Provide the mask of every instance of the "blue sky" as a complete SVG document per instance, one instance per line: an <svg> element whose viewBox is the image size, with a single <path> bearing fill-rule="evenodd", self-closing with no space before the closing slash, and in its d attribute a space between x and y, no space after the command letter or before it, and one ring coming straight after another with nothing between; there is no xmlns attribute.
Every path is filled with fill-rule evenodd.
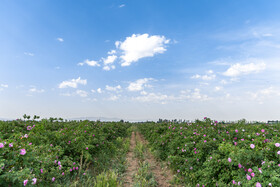
<svg viewBox="0 0 280 187"><path fill-rule="evenodd" d="M70 1L1 0L0 5L0 118L18 118L24 114L66 118L85 117L115 117L127 120L185 119L192 120L206 116L219 120L236 120L244 118L251 120L279 119L280 91L280 1L253 0L245 1L196 0L188 1L183 0L123 1L116 0Z"/></svg>

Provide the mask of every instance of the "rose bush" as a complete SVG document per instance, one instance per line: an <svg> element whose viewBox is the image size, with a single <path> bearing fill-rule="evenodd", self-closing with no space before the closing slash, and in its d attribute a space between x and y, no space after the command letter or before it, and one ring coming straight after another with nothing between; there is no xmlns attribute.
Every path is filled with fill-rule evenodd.
<svg viewBox="0 0 280 187"><path fill-rule="evenodd" d="M150 146L154 152L160 159L168 162L170 166L182 180L185 184L193 186L216 186L237 185L254 186L258 185L267 186L271 184L275 186L280 183L280 163L278 151L280 151L280 143L279 133L280 127L276 125L262 124L258 123L254 124L246 124L245 120L241 120L237 123L224 124L213 121L206 117L203 121L196 120L194 123L174 123L170 122L160 123L144 123L137 125L141 132L149 142Z"/></svg>
<svg viewBox="0 0 280 187"><path fill-rule="evenodd" d="M35 185L47 186L61 184L65 184L65 181L74 180L86 174L89 166L94 167L95 171L100 172L104 170L104 166L108 166L107 161L117 152L118 148L122 146L120 142L120 138L129 136L128 131L131 124L118 122L67 121L61 121L50 119L44 119L40 121L30 120L0 121L0 186L30 186Z"/></svg>

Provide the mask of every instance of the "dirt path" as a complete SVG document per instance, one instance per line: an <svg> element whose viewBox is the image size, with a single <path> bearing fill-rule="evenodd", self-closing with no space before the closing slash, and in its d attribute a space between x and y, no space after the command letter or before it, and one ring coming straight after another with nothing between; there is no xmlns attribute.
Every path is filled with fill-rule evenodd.
<svg viewBox="0 0 280 187"><path fill-rule="evenodd" d="M160 165L155 159L152 154L148 151L147 152L147 161L151 166L151 170L154 174L159 187L169 187L171 186L168 182L172 180L173 176L172 172L166 167L165 168L161 168ZM143 143L145 146L148 143L139 132L136 132L136 139L137 139Z"/></svg>
<svg viewBox="0 0 280 187"><path fill-rule="evenodd" d="M124 185L122 186L127 187L133 187L134 182L133 177L136 172L137 174L138 166L138 160L134 155L134 151L136 144L136 140L138 143L138 141L142 143L143 145L147 145L148 143L144 138L139 132L132 132L130 143L130 148L128 153L127 154L127 160L128 166L127 170L125 174ZM149 151L147 149L147 154L145 157L145 161L147 161L151 167L151 171L154 175L158 184L158 187L169 187L173 186L168 182L172 180L173 176L172 172L171 172L166 165L164 168L159 167L161 166L160 165Z"/></svg>
<svg viewBox="0 0 280 187"><path fill-rule="evenodd" d="M135 134L136 133L132 132L130 143L130 147L129 151L127 155L127 159L128 167L126 172L125 175L126 176L125 181L124 187L132 187L133 185L133 176L137 171L138 162L136 158L133 155L133 151L136 145L135 138Z"/></svg>

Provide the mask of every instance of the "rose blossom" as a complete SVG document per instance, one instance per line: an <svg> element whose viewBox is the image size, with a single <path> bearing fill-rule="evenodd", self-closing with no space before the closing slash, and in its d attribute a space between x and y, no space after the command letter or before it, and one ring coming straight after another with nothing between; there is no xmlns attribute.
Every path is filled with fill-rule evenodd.
<svg viewBox="0 0 280 187"><path fill-rule="evenodd" d="M20 154L23 155L27 154L26 153L26 150L25 149L21 149L21 150Z"/></svg>

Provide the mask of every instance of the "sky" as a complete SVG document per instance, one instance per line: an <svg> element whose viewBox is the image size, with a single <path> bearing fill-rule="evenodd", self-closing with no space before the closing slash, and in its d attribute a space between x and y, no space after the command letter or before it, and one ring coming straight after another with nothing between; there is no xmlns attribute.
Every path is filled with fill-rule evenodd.
<svg viewBox="0 0 280 187"><path fill-rule="evenodd" d="M102 117L135 120L181 119L192 120L207 117L218 120L237 120L242 119L263 121L280 119L280 0L227 0L223 1L217 0L152 0L91 0L71 1L65 0L55 1L39 0L0 0L0 118L12 119L19 118L24 114L48 117L76 118L81 117Z"/></svg>

